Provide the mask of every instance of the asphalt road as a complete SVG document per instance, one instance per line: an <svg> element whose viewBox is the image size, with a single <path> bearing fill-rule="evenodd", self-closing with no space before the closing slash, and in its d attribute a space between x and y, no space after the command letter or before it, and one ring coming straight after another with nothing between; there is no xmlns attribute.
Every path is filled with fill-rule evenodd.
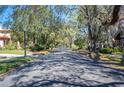
<svg viewBox="0 0 124 93"><path fill-rule="evenodd" d="M115 87L119 86L123 87L124 85L124 73L123 71L115 70L110 68L104 67L104 65L100 63L96 62L93 61L85 56L79 54L68 49L61 48L57 48L52 52L47 55L40 55L36 56L36 59L31 62L24 65L18 68L14 71L12 71L8 74L3 77L1 77L0 82L0 87L9 87L7 86L22 87L111 87L111 86Z"/></svg>

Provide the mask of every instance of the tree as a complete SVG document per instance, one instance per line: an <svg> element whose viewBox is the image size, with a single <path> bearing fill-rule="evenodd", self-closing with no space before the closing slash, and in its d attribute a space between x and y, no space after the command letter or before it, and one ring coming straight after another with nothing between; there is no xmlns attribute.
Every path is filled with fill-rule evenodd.
<svg viewBox="0 0 124 93"><path fill-rule="evenodd" d="M18 32L18 36L23 36L24 38L24 35L22 35L22 32L27 32L27 42L30 48L31 47L35 47L35 45L38 45L44 49L47 49L52 48L57 46L61 43L59 39L61 39L61 34L59 32L62 28L63 30L63 26L65 19L64 21L63 16L66 16L67 8L68 7L62 6L18 6L14 11L12 15L13 22L12 20L11 27L12 29L17 31ZM18 39L22 44L23 39L18 37Z"/></svg>
<svg viewBox="0 0 124 93"><path fill-rule="evenodd" d="M107 32L109 28L109 26L108 25L104 25L106 21L109 21L111 17L112 12L111 11L113 10L113 6L79 6L79 19L78 17L79 22L83 24L87 29L88 33L87 31L88 36L89 44L91 48L91 49L94 53L97 45L98 44L104 39L102 38L100 37L106 33L109 33Z"/></svg>

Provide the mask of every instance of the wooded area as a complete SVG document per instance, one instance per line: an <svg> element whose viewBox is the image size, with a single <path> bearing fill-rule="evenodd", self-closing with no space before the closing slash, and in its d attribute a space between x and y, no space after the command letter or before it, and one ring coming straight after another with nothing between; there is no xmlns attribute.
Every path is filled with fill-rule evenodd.
<svg viewBox="0 0 124 93"><path fill-rule="evenodd" d="M124 17L123 14L123 10L124 12L123 6L118 5L116 6L110 6L106 5L102 6L95 5L73 6L58 6L56 5L52 6L46 5L48 6L34 5L22 5L18 6L1 6L1 15L5 16L3 14L9 7L11 10L11 14L7 17L9 17L6 21L2 22L3 26L7 28L12 30L13 32L11 35L11 42L1 49L27 49L31 51L52 50L52 49L57 47L64 46L73 49L78 49L89 50L90 54L92 52L98 54L98 52L104 53L121 52L123 55L123 23L119 21L122 20L122 22Z"/></svg>
<svg viewBox="0 0 124 93"><path fill-rule="evenodd" d="M60 5L11 5L7 6L0 6L0 22L4 28L0 30L1 37L5 37L8 33L9 39L1 38L0 40L5 44L2 46L0 46L0 74L8 72L15 67L20 69L12 72L12 74L7 75L4 79L0 81L0 86L114 86L118 86L124 85L123 81L124 73L123 74L124 68L124 6L120 5ZM6 54L9 58L7 60ZM19 78L16 80L12 78ZM37 83L37 79L39 80ZM8 82L7 84L4 82ZM12 76L15 75L15 77Z"/></svg>

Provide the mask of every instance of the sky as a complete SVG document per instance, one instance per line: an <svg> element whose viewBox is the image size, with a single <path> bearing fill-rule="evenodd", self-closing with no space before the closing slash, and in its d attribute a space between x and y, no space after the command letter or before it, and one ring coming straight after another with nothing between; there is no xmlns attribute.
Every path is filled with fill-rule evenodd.
<svg viewBox="0 0 124 93"><path fill-rule="evenodd" d="M13 10L12 6L7 6L9 7L5 10L3 12L0 16L0 22L2 23L10 19L10 15L11 15Z"/></svg>
<svg viewBox="0 0 124 93"><path fill-rule="evenodd" d="M11 17L10 17L13 11L13 7L14 6L11 5L7 6L7 7L0 15L0 28L3 29L9 29L8 22L9 21L11 20ZM3 6L2 4L1 6Z"/></svg>

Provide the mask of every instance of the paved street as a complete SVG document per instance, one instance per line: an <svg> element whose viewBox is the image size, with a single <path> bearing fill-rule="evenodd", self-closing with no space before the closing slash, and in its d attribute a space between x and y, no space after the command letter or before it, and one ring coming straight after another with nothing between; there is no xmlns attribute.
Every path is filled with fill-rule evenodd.
<svg viewBox="0 0 124 93"><path fill-rule="evenodd" d="M33 60L33 61L22 66L11 72L7 75L0 79L0 86L3 87L11 86L15 86L20 87L18 86L27 87L25 86L32 87L75 87L86 87L90 86L93 87L97 87L106 86L104 87L113 86L124 86L124 72L116 70L109 68L103 66L103 64L95 62L91 60L84 55L84 56L72 51L68 49L65 49L60 48L56 49L47 55L40 55L35 57L38 59Z"/></svg>

